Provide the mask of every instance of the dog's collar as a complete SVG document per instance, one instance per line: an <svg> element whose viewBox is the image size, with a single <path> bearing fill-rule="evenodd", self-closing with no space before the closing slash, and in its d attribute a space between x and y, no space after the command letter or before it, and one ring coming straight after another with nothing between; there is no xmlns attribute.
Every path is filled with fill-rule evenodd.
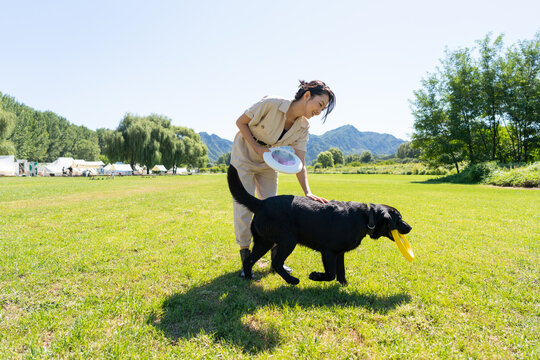
<svg viewBox="0 0 540 360"><path fill-rule="evenodd" d="M367 228L368 226L368 232L367 230L368 235L373 236L375 228L374 215L374 208L373 204L368 204L369 212L369 222Z"/></svg>

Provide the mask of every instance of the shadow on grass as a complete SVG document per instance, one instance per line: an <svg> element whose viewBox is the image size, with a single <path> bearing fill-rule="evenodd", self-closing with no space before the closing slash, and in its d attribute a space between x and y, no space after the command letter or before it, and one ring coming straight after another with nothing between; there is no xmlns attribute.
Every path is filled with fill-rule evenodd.
<svg viewBox="0 0 540 360"><path fill-rule="evenodd" d="M256 312L259 308L267 306L312 308L337 306L344 307L363 307L379 313L385 313L401 304L410 301L410 296L402 293L388 296L350 292L338 285L321 288L319 283L312 288L303 289L286 285L274 290L265 290L258 284L249 282L239 278L237 271L217 277L209 283L193 288L185 293L174 294L165 300L160 314L154 314L149 317L148 322L162 331L169 338L175 341L181 338L188 339L204 334L213 334L215 341L236 345L251 355L275 348L279 343L279 329L268 327L256 320L242 322L242 317Z"/></svg>

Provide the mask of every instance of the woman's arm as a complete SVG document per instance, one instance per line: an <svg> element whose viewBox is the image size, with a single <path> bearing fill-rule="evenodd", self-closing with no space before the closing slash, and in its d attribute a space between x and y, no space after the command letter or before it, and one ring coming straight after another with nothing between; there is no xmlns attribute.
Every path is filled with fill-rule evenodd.
<svg viewBox="0 0 540 360"><path fill-rule="evenodd" d="M269 151L268 148L263 147L257 144L251 131L249 128L248 124L251 120L245 113L237 119L236 123L243 137L254 150L257 153L262 157L263 153Z"/></svg>
<svg viewBox="0 0 540 360"><path fill-rule="evenodd" d="M301 186L305 194L305 196L322 203L328 203L328 200L324 198L316 196L317 195L312 194L309 185L307 175L307 170L305 164L305 151L297 150L298 149L293 149L295 153L301 160L303 164L302 170L298 173L296 175Z"/></svg>

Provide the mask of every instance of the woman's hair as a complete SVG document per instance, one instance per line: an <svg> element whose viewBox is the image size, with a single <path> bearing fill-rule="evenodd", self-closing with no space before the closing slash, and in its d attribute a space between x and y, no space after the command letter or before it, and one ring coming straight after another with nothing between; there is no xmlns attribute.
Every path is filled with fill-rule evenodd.
<svg viewBox="0 0 540 360"><path fill-rule="evenodd" d="M294 101L298 100L303 96L306 91L309 91L312 96L327 94L329 97L329 101L327 105L322 119L324 124L328 115L334 108L336 99L334 94L330 88L322 81L318 80L314 80L310 82L306 82L302 80L300 80L299 90L297 92L295 96Z"/></svg>

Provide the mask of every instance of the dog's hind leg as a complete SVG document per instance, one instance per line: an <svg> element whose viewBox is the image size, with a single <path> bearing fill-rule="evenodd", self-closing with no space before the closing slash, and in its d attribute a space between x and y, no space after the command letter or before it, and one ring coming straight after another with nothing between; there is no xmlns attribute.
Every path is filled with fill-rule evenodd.
<svg viewBox="0 0 540 360"><path fill-rule="evenodd" d="M284 263L287 258L293 251L296 245L296 241L292 238L290 239L282 239L278 242L275 242L278 244L275 249L275 254L272 259L272 267L276 273L277 273L288 283L293 285L297 285L299 283L299 279L290 275L283 267Z"/></svg>
<svg viewBox="0 0 540 360"><path fill-rule="evenodd" d="M310 279L316 281L331 281L335 279L336 275L337 258L336 254L329 252L322 252L322 258L323 264L325 271L325 273L316 272L312 272L309 276Z"/></svg>

